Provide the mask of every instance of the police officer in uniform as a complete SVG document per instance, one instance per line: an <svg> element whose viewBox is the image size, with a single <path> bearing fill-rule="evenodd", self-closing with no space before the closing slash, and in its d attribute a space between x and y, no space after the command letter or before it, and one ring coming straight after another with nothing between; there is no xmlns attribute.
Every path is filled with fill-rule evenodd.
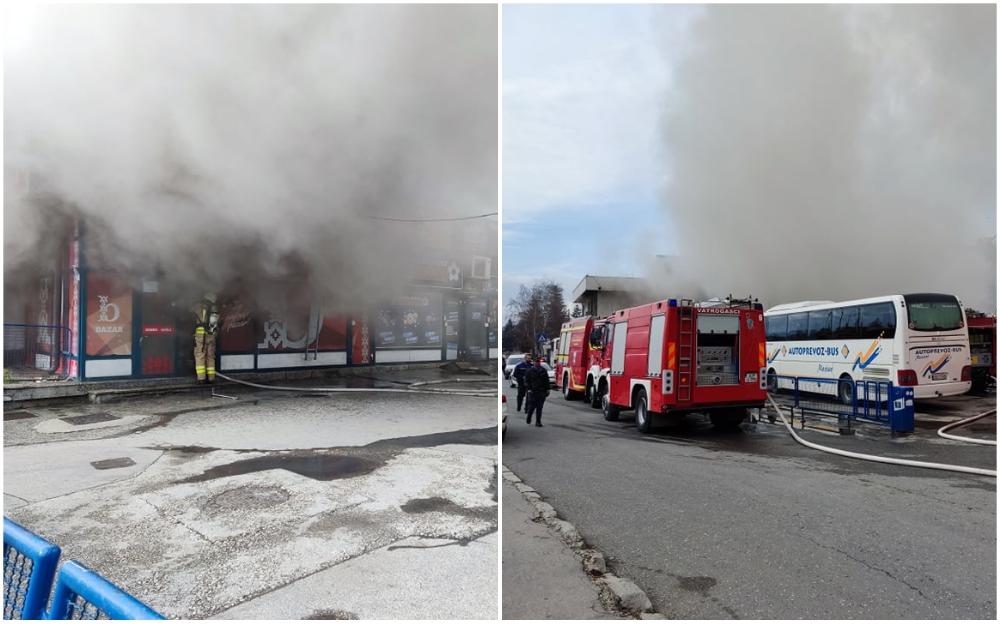
<svg viewBox="0 0 1000 624"><path fill-rule="evenodd" d="M527 387L526 409L527 423L531 424L533 414L537 411L536 426L541 427L542 410L545 400L549 393L550 387L548 373L542 366L543 359L540 355L535 361L535 365L528 370L525 375L525 383Z"/></svg>
<svg viewBox="0 0 1000 624"><path fill-rule="evenodd" d="M515 365L511 374L517 385L516 411L520 412L524 403L524 399L527 391L527 386L525 380L525 375L532 366L532 359L530 355L525 353L521 362Z"/></svg>
<svg viewBox="0 0 1000 624"><path fill-rule="evenodd" d="M216 337L219 325L219 315L215 293L207 293L202 301L194 306L195 320L194 351L196 376L199 382L214 383L216 373L215 368Z"/></svg>

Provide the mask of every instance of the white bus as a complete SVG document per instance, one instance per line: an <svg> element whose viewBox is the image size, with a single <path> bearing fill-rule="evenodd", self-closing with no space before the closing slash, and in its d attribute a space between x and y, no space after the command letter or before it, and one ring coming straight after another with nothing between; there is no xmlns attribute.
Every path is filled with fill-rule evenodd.
<svg viewBox="0 0 1000 624"><path fill-rule="evenodd" d="M932 398L966 393L971 387L971 358L966 317L960 301L953 295L923 293L903 295L893 295L842 302L804 302L779 305L765 311L769 388L778 387L776 376L805 377L860 381L890 381L896 385L913 387L915 398ZM811 391L836 392L842 402L851 403L851 383L816 385Z"/></svg>

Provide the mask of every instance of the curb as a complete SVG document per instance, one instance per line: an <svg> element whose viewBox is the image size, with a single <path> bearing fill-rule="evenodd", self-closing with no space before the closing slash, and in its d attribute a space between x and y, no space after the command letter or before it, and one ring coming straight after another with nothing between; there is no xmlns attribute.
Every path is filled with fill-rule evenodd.
<svg viewBox="0 0 1000 624"><path fill-rule="evenodd" d="M514 487L534 509L533 520L543 523L560 536L563 542L569 546L579 560L585 573L597 585L602 598L610 597L617 608L638 619L667 619L664 615L653 611L652 603L646 594L634 582L608 572L605 557L601 552L588 546L579 532L573 524L558 517L556 510L548 503L544 501L541 494L525 483L505 465L502 468L503 479Z"/></svg>

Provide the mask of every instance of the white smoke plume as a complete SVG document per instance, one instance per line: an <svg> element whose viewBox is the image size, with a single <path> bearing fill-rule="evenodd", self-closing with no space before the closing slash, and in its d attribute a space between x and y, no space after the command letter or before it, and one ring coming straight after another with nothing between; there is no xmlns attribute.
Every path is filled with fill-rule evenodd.
<svg viewBox="0 0 1000 624"><path fill-rule="evenodd" d="M135 271L161 269L172 279L218 290L240 276L307 273L318 291L337 298L378 298L407 282L411 264L429 250L447 253L475 221L414 224L372 220L373 216L412 218L468 216L497 210L497 47L495 6L200 6L39 6L23 43L5 53L5 159L9 167L30 171L57 210L82 214L95 249L90 260ZM5 189L5 276L31 260L52 234L45 208Z"/></svg>
<svg viewBox="0 0 1000 624"><path fill-rule="evenodd" d="M938 291L956 294L968 305L993 312L996 308L996 51L995 6L710 6L694 27L690 52L678 67L665 104L664 129L669 162L664 200L681 249L669 270L650 270L660 285L702 290L694 295L754 294L768 306L796 300L840 299L906 292Z"/></svg>

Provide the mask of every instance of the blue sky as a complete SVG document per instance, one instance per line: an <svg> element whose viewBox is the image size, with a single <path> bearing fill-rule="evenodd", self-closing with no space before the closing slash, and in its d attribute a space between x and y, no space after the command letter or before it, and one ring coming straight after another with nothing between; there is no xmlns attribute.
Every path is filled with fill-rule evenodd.
<svg viewBox="0 0 1000 624"><path fill-rule="evenodd" d="M670 69L685 49L687 33L700 8L684 6L546 6L508 5L503 8L503 295L505 307L521 286L537 279L553 279L569 293L585 274L641 275L641 259L657 254L670 254L676 248L659 194L667 167L662 149L660 118L669 102ZM614 245L614 241L637 241L636 232L659 233L643 240L642 248Z"/></svg>

